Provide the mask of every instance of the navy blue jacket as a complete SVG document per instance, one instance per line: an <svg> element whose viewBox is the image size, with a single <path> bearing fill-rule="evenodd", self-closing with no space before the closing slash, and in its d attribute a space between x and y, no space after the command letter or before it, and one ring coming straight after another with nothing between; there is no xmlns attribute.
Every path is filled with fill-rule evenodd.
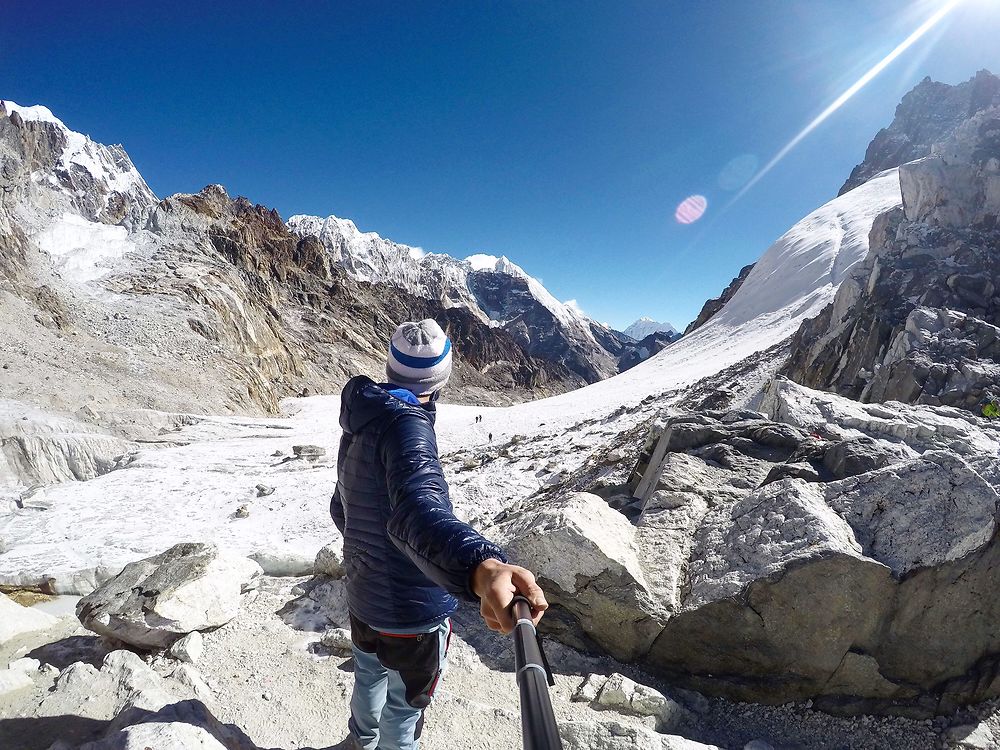
<svg viewBox="0 0 1000 750"><path fill-rule="evenodd" d="M375 629L403 629L432 625L454 612L458 604L455 595L478 602L471 588L471 572L489 557L507 561L501 549L454 516L438 454L434 425L435 405L421 405L409 391L388 389L361 375L348 381L342 393L340 423L343 431L338 458L338 479L330 510L334 521L344 537L344 551L349 609L356 617Z"/></svg>

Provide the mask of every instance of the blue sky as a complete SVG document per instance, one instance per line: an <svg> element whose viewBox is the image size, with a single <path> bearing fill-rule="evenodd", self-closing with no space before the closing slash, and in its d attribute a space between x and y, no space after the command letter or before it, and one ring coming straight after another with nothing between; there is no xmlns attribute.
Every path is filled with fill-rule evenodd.
<svg viewBox="0 0 1000 750"><path fill-rule="evenodd" d="M1000 2L967 0L811 135L723 216L717 211L733 195L718 184L726 163L746 154L765 162L828 104L939 7L940 2L778 0L678 2L200 2L5 0L0 35L0 97L49 107L71 127L104 142L122 142L157 195L192 192L213 181L282 213L338 214L394 240L462 257L477 252L505 254L538 278L560 299L575 299L588 314L621 328L643 314L681 326L790 225L835 194L877 130L889 123L899 98L925 75L954 84L985 68L1000 74ZM682 227L672 218L677 204L691 193L708 197L708 212L700 222Z"/></svg>

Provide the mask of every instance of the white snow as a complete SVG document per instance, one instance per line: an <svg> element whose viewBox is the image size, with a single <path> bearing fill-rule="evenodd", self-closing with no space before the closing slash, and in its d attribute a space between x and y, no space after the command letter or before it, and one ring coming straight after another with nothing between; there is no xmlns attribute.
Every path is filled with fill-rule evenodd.
<svg viewBox="0 0 1000 750"><path fill-rule="evenodd" d="M178 541L208 539L254 557L269 571L307 570L318 550L337 535L326 510L336 481L339 397L324 396L286 401L287 419L196 418L197 423L169 436L174 446L144 449L126 466L86 482L38 488L31 502L48 510L17 510L0 518L0 583L30 583L51 576L62 593L83 592L130 561L164 550ZM611 417L613 411L694 383L786 338L830 301L849 268L866 254L868 230L877 214L900 203L898 181L894 170L836 199L804 218L770 247L732 301L702 328L622 375L556 397L506 408L441 405L438 423L439 444L457 510L462 517L488 517L603 450L603 443L638 421L637 414ZM286 459L299 443L325 447L327 456L314 463ZM518 436L507 450L524 458L499 460L498 450ZM273 494L259 499L254 486L262 482L277 489ZM240 519L235 511L246 505L250 515Z"/></svg>
<svg viewBox="0 0 1000 750"><path fill-rule="evenodd" d="M134 250L135 246L124 227L92 222L76 214L66 212L32 238L40 249L59 261L64 277L68 280L82 283L96 280L108 273L110 262L120 258Z"/></svg>
<svg viewBox="0 0 1000 750"><path fill-rule="evenodd" d="M495 270L500 258L495 256L486 254L474 254L465 259L474 271L491 271Z"/></svg>
<svg viewBox="0 0 1000 750"><path fill-rule="evenodd" d="M20 105L10 100L0 100L0 105L3 105L8 113L16 112L26 121L35 121L48 122L57 125L62 128L66 127L63 122L56 117L47 107L41 105L25 106Z"/></svg>
<svg viewBox="0 0 1000 750"><path fill-rule="evenodd" d="M651 318L643 316L624 329L623 333L636 340L640 341L650 334L660 332L672 334L677 333L677 329L671 323L655 321Z"/></svg>

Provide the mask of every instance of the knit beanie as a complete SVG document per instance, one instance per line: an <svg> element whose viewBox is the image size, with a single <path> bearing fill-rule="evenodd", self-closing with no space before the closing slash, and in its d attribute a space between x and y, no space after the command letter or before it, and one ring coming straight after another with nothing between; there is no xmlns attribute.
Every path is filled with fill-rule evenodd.
<svg viewBox="0 0 1000 750"><path fill-rule="evenodd" d="M418 323L405 322L398 326L390 341L386 372L389 382L407 389L418 396L437 392L448 382L452 368L451 342L434 319L425 319Z"/></svg>

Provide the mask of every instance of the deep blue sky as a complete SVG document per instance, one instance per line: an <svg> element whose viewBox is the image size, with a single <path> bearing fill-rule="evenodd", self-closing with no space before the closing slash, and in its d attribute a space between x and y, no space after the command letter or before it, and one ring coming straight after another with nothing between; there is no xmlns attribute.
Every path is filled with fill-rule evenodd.
<svg viewBox="0 0 1000 750"><path fill-rule="evenodd" d="M154 191L162 196L218 183L282 213L336 214L397 241L462 257L475 252L503 253L538 277L562 300L574 298L588 314L622 328L642 314L681 326L791 224L834 195L878 129L889 123L899 98L925 75L954 84L985 68L1000 72L1000 3L968 0L823 125L722 217L713 218L730 196L717 182L726 162L745 153L766 161L840 93L942 4L894 0L635 2L210 2L4 0L0 25L0 97L49 107L68 125L100 141L123 143ZM682 227L672 220L677 203L693 192L708 196L709 210L701 223Z"/></svg>

